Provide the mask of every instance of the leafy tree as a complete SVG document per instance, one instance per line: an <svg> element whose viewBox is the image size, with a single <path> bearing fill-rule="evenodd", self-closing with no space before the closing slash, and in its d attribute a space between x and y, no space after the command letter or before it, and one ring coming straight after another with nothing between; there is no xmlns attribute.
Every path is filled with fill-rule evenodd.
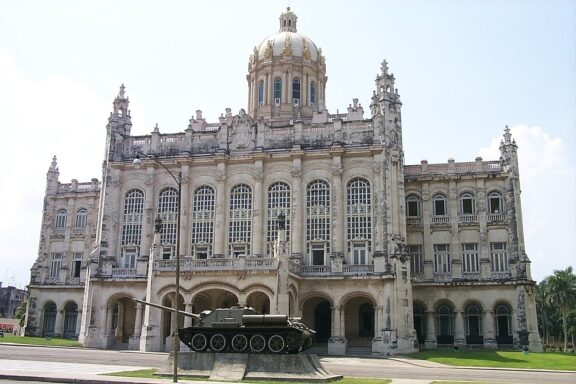
<svg viewBox="0 0 576 384"><path fill-rule="evenodd" d="M562 329L564 337L564 352L567 352L568 336L568 312L576 303L576 275L572 272L572 267L569 267L564 270L555 270L553 275L548 277L547 280L545 296L550 304L558 308L562 317Z"/></svg>
<svg viewBox="0 0 576 384"><path fill-rule="evenodd" d="M23 328L25 321L27 306L27 302L23 300L16 310L15 314L15 318L19 320L19 324L21 328L22 326Z"/></svg>

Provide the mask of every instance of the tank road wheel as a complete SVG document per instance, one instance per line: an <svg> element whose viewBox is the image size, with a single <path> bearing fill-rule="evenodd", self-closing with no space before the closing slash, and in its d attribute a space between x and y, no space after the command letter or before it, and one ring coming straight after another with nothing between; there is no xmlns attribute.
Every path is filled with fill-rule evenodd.
<svg viewBox="0 0 576 384"><path fill-rule="evenodd" d="M301 334L297 332L289 332L286 337L286 341L287 347L289 353L294 353L298 351L302 345L303 343L303 338Z"/></svg>
<svg viewBox="0 0 576 384"><path fill-rule="evenodd" d="M285 346L285 342L282 336L278 335L274 335L269 338L268 343L268 347L272 353L278 353L282 352Z"/></svg>
<svg viewBox="0 0 576 384"><path fill-rule="evenodd" d="M250 347L251 351L258 353L263 351L265 349L266 345L266 341L264 337L264 336L257 334L253 335L250 339Z"/></svg>
<svg viewBox="0 0 576 384"><path fill-rule="evenodd" d="M210 348L214 351L219 352L223 350L226 346L226 339L224 335L220 334L216 334L211 337L210 342Z"/></svg>
<svg viewBox="0 0 576 384"><path fill-rule="evenodd" d="M207 340L205 335L201 334L195 334L192 338L190 344L191 346L194 351L202 351L206 348L207 344Z"/></svg>
<svg viewBox="0 0 576 384"><path fill-rule="evenodd" d="M236 352L242 352L246 350L248 346L248 340L246 336L242 334L237 334L232 338L231 343L232 349Z"/></svg>

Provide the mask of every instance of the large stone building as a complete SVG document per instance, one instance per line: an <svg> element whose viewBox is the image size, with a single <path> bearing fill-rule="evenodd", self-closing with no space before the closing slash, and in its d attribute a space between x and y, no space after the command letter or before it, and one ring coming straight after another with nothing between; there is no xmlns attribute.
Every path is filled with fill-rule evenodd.
<svg viewBox="0 0 576 384"><path fill-rule="evenodd" d="M297 32L297 16L289 9L280 15L280 30L255 47L249 58L247 110L234 114L228 108L216 123L208 123L198 110L183 133L161 133L158 128L143 136L133 136L129 100L122 85L109 118L102 181L60 183L56 157L49 168L38 258L32 269L27 334L77 337L86 346L104 348L121 347L155 352L171 348L171 313L133 303L133 297L171 306L175 297L176 251L180 254L181 288L177 300L181 307L194 312L239 304L251 306L261 313L286 313L300 317L317 331L317 342L332 354L360 351L387 354L401 353L447 345L504 348L528 344L533 351L542 349L537 327L533 288L524 242L516 144L506 128L499 160L458 163L405 165L402 143L401 101L385 60L376 79L368 114L355 99L344 114L331 114L325 109L326 59L312 40ZM286 216L285 231L276 229L279 214ZM155 235L156 217L162 220Z"/></svg>

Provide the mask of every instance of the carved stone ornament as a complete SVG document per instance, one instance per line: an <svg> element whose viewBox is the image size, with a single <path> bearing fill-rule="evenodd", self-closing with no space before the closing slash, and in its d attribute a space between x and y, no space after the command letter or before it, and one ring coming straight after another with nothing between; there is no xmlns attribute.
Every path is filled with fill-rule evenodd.
<svg viewBox="0 0 576 384"><path fill-rule="evenodd" d="M341 176L343 172L342 168L338 166L336 166L332 168L332 175L336 177L341 177Z"/></svg>
<svg viewBox="0 0 576 384"><path fill-rule="evenodd" d="M264 54L264 55L266 59L270 59L272 56L273 41L268 39L266 48Z"/></svg>
<svg viewBox="0 0 576 384"><path fill-rule="evenodd" d="M291 176L294 178L301 178L303 174L302 169L298 168L292 168L291 172Z"/></svg>
<svg viewBox="0 0 576 384"><path fill-rule="evenodd" d="M255 181L260 182L263 180L263 171L261 170L256 170L253 174L252 176Z"/></svg>

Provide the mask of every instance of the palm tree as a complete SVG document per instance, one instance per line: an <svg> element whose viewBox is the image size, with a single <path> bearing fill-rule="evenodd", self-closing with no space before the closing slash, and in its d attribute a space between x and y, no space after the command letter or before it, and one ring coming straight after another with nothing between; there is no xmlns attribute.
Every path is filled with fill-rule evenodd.
<svg viewBox="0 0 576 384"><path fill-rule="evenodd" d="M562 326L564 337L564 352L568 351L567 350L568 337L567 330L567 317L568 311L576 302L576 276L573 272L571 266L563 270L555 270L553 275L548 278L546 290L546 295L548 302L555 306L559 309L562 316Z"/></svg>
<svg viewBox="0 0 576 384"><path fill-rule="evenodd" d="M537 312L539 323L542 327L542 337L545 344L549 344L549 328L548 311L549 307L546 295L547 291L548 277L538 284L537 283L535 289L536 295L535 297Z"/></svg>

